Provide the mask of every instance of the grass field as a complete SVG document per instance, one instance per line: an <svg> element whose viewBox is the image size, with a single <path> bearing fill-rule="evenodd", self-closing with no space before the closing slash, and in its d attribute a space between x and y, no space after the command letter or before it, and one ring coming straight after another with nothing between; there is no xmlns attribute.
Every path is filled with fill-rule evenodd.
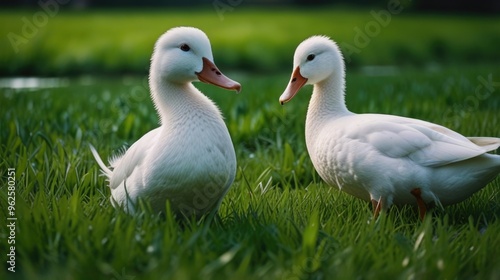
<svg viewBox="0 0 500 280"><path fill-rule="evenodd" d="M0 272L12 279L173 279L265 278L270 279L379 278L457 278L496 279L500 275L498 249L500 245L500 196L498 179L465 202L443 209L436 209L421 223L415 210L410 208L394 209L373 222L370 207L365 203L324 184L316 174L306 153L303 132L305 111L310 89L302 91L295 101L282 108L276 101L288 81L288 75L259 76L234 73L233 77L242 82L244 89L240 95L199 84L202 89L220 105L234 142L239 165L237 178L220 209L220 220L213 223L175 223L170 215L162 219L147 210L133 218L112 208L109 202L109 192L87 147L91 142L106 156L119 150L123 143L130 144L147 131L157 126L156 116L141 78L108 79L104 80L74 79L61 82L62 87L31 90L2 90L0 96L3 115L1 135L1 168L4 181L8 167L16 168L17 192L16 206L17 226L16 239L17 273ZM498 136L500 99L496 91L472 109L466 102L479 84L478 77L499 76L498 68L479 67L474 69L443 69L437 72L418 72L404 69L398 76L377 77L351 72L348 79L348 105L353 111L391 113L424 119L446 125L464 134ZM1 238L2 261L6 258L6 239ZM6 193L2 188L0 201L5 205ZM2 226L0 235L5 238L9 233ZM7 216L6 207L2 205L3 217Z"/></svg>
<svg viewBox="0 0 500 280"><path fill-rule="evenodd" d="M363 11L355 11L337 8L307 9L280 9L280 13L276 13L275 9L257 10L236 7L233 11L222 14L222 20L214 9L184 11L180 10L134 11L61 11L53 16L46 15L46 21L38 15L44 10L14 11L0 11L0 75L48 75L134 73L146 73L153 45L157 38L171 27L183 25L199 27L207 33L212 42L215 57L219 67L257 71L273 72L287 68L296 45L308 36L319 34L328 35L335 39L349 56L350 67L372 64L395 65L425 65L435 61L441 63L456 63L500 62L500 54L497 47L500 43L500 21L498 17L417 15L408 12L404 9L398 14L392 14L381 8Z"/></svg>
<svg viewBox="0 0 500 280"><path fill-rule="evenodd" d="M221 206L218 219L213 222L175 222L170 213L160 218L146 208L133 218L113 208L109 201L110 193L87 146L92 142L105 158L157 126L157 117L149 97L146 76L120 75L105 78L97 77L99 64L75 67L105 58L114 63L102 65L109 73L136 72L136 68L147 67L152 43L168 26L182 24L183 17L168 17L168 23L163 23L163 13L138 14L136 18L149 23L146 28L133 22L134 13L98 12L55 16L40 34L48 44L27 45L27 54L35 53L39 59L52 50L61 50L41 61L9 62L8 53L1 51L3 72L9 67L18 67L13 73L23 73L29 65L39 67L34 73L47 74L89 74L81 77L41 80L42 87L15 89L4 86L12 81L0 79L0 154L1 190L0 261L5 265L0 271L0 279L384 279L500 279L500 182L498 178L468 200L444 209L434 208L422 223L414 208L394 208L374 221L368 204L324 184L314 170L305 148L304 131L305 112L311 89L307 87L291 102L282 107L277 102L290 77L292 55L296 44L309 35L309 29L288 18L295 17L309 22L313 33L333 33L329 26L311 24L322 18L311 12L278 13L275 25L271 24L268 14L236 9L221 22L217 16L205 11L189 22L193 24L204 24L213 42L215 60L237 65L248 47L248 58L263 59L254 51L262 48L247 46L248 36L260 36L270 47L273 43L268 33L296 26L297 33L279 33L276 52L281 54L276 61L284 64L265 74L249 73L240 68L233 72L220 69L243 84L243 90L239 95L204 84L195 84L219 105L235 145L238 163L237 177ZM462 65L441 66L434 64L434 56L424 50L417 67L399 66L382 71L359 67L348 72L346 103L352 111L396 114L436 122L469 136L500 136L500 109L498 51L491 52L488 40L498 40L498 27L490 26L493 19L422 17L411 15L386 29L359 54L358 65L395 62L391 49L400 42L419 49L438 37L453 49L450 60ZM9 168L15 168L16 188L16 273L6 271L9 230L4 224L8 215L6 186ZM370 17L369 12L337 13L327 21L357 19L343 26L342 38L351 38L350 30ZM461 36L437 36L446 29L430 28L437 22L445 22L471 37L459 44ZM482 60L463 58L461 53L470 51L469 44L484 52ZM130 42L130 55L107 47L122 43L127 37ZM94 58L96 35L105 38L101 57ZM73 34L78 21L86 21L87 33ZM19 13L11 17L2 12L1 21L17 22ZM397 32L406 23L414 28L411 34ZM242 16L257 19L244 29ZM251 24L270 24L264 33ZM133 60L128 68L120 61L121 56ZM490 36L473 35L476 27ZM58 45L63 37L68 41L68 48ZM233 27L235 36L230 40L225 37ZM65 59L79 53L81 61ZM419 20L426 31L416 32ZM241 50L232 57L229 48ZM2 24L0 35L10 30ZM89 44L81 45L83 38L88 38ZM136 41L141 49L135 54Z"/></svg>

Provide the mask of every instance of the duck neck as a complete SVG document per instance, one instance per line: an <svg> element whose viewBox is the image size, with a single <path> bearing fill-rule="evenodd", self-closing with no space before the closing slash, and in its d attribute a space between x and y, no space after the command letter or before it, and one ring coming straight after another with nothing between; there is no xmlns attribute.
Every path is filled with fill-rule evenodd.
<svg viewBox="0 0 500 280"><path fill-rule="evenodd" d="M189 94L196 88L190 83L173 83L161 77L156 77L152 76L149 81L152 98L160 119L161 125L172 119L181 112L185 110L183 107L190 103L185 99L189 99L192 94Z"/></svg>
<svg viewBox="0 0 500 280"><path fill-rule="evenodd" d="M345 85L344 72L340 71L334 73L324 80L314 85L313 93L309 105L306 120L306 134L312 136L317 133L322 125L327 121L341 117L352 113L346 108L344 95Z"/></svg>

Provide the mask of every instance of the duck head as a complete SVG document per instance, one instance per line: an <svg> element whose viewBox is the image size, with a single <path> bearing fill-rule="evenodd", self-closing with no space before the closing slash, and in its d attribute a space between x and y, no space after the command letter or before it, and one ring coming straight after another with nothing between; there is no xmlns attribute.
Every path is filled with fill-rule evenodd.
<svg viewBox="0 0 500 280"><path fill-rule="evenodd" d="M335 74L340 74L343 78L344 72L344 64L342 55L337 45L332 40L325 36L313 36L302 42L297 48L294 55L294 61L293 72L289 83L279 100L281 104L283 104L291 100L304 85L311 84L317 84L327 79Z"/></svg>
<svg viewBox="0 0 500 280"><path fill-rule="evenodd" d="M210 42L206 34L197 28L189 27L177 27L171 29L162 35L157 41L154 48L151 65L151 73L155 73L156 77L151 77L151 79L161 79L173 83L180 84L198 81L215 85L226 89L240 91L242 86L237 82L230 79L223 74L214 63Z"/></svg>

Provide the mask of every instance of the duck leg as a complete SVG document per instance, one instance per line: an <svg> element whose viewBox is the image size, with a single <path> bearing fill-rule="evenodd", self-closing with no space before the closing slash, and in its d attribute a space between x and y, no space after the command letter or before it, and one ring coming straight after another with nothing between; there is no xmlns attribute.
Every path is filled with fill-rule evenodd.
<svg viewBox="0 0 500 280"><path fill-rule="evenodd" d="M377 218L382 208L382 197L380 197L378 201L374 199L371 199L372 204L373 208L374 216L375 220Z"/></svg>
<svg viewBox="0 0 500 280"><path fill-rule="evenodd" d="M426 205L424 201L421 196L421 190L420 188L416 188L411 190L411 194L416 197L418 207L419 209L419 215L421 221L422 219L422 222L424 218L426 213Z"/></svg>

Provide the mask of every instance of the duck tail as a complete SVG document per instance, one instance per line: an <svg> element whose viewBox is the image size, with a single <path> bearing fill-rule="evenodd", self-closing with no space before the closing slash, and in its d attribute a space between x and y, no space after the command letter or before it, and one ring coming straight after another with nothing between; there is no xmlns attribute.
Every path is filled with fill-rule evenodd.
<svg viewBox="0 0 500 280"><path fill-rule="evenodd" d="M487 151L493 151L499 148L500 146L500 138L490 137L467 137L470 141L479 146Z"/></svg>
<svg viewBox="0 0 500 280"><path fill-rule="evenodd" d="M105 165L100 156L92 144L88 143L89 147L96 161L100 167L104 175L105 175L109 178L111 178L112 172L112 170Z"/></svg>

